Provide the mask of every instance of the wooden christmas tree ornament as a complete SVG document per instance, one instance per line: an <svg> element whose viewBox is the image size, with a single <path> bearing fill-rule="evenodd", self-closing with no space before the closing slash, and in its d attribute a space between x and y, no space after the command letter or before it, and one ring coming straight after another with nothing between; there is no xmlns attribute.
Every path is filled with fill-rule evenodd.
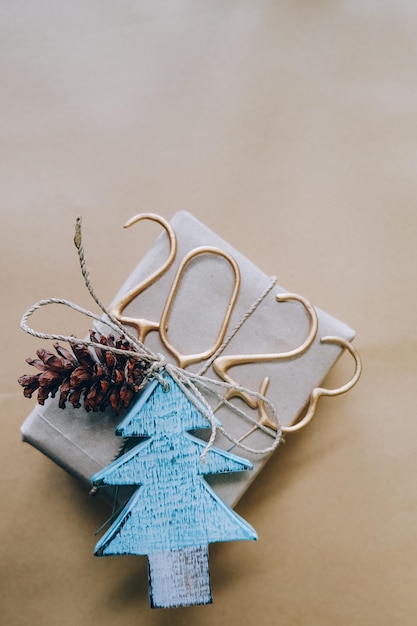
<svg viewBox="0 0 417 626"><path fill-rule="evenodd" d="M147 555L149 564L149 594L151 607L170 607L210 603L212 601L209 580L208 543L238 540L253 540L257 538L255 530L224 503L204 480L204 475L248 470L252 467L248 461L216 448L211 448L202 462L201 455L207 444L188 432L207 428L207 419L197 407L199 401L191 401L168 374L161 374L150 383L118 427L116 434L125 437L146 437L148 438L92 477L93 485L139 485L137 490L116 520L98 543L95 550L97 556L128 554Z"/></svg>

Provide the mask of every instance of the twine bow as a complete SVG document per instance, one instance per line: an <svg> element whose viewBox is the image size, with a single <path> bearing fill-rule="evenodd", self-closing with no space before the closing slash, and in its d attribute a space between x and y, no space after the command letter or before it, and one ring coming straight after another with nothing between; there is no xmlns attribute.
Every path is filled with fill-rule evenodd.
<svg viewBox="0 0 417 626"><path fill-rule="evenodd" d="M77 249L80 267L87 289L98 306L104 312L104 318L66 299L50 298L38 301L25 312L21 320L21 328L30 335L43 339L78 343L86 346L145 361L148 365L141 387L145 386L151 378L157 378L165 387L168 382L161 376L164 370L168 373L187 397L205 416L211 427L211 436L201 456L203 463L208 452L213 445L218 431L235 446L251 454L262 455L270 453L278 447L282 436L281 425L274 405L262 394L250 389L204 376L203 374L223 351L242 326L266 297L276 284L276 279L272 278L270 284L242 317L230 334L214 354L198 373L193 373L168 362L165 356L155 353L128 331L100 300L93 289L86 263L81 228L81 217L77 217L75 228L74 243ZM109 327L116 332L125 335L134 346L135 350L124 350L85 339L78 339L73 336L38 332L30 327L27 322L32 315L42 307L52 304L57 304L66 306ZM213 411L204 394L214 397L220 405L227 406L233 413L249 422L273 438L272 444L264 448L253 448L244 444L232 436L216 419ZM276 424L276 431L271 430L227 399L219 391L231 390L244 393L254 398L268 408L272 419Z"/></svg>

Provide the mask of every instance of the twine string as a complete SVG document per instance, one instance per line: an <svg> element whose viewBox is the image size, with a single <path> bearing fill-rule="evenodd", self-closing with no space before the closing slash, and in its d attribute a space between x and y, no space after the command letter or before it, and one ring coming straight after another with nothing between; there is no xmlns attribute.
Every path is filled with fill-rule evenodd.
<svg viewBox="0 0 417 626"><path fill-rule="evenodd" d="M154 353L127 330L98 298L92 285L86 263L81 230L81 217L76 220L74 241L78 254L81 272L88 291L107 319L92 312L68 300L60 298L50 298L38 301L23 314L20 327L27 333L41 339L75 343L146 361L148 366L141 388L154 376L166 388L168 383L162 374L165 370L172 378L187 397L206 418L211 426L210 438L201 456L203 463L209 451L213 446L218 431L237 447L253 455L265 455L276 449L281 441L282 429L276 410L271 401L262 394L253 390L223 381L210 378L203 375L227 346L243 325L260 305L276 284L276 277L271 278L270 284L245 313L219 348L197 373L187 371L167 361L164 355ZM122 350L115 347L101 344L88 339L79 339L74 336L36 331L28 325L28 319L41 308L51 304L57 304L66 306L109 327L116 332L128 337L135 349L131 350ZM253 448L244 444L234 437L216 420L213 411L204 394L212 396L238 416L246 420L273 438L272 444L263 448ZM216 388L225 391L232 390L245 393L262 402L269 410L276 424L276 432L272 430L224 397Z"/></svg>
<svg viewBox="0 0 417 626"><path fill-rule="evenodd" d="M121 323L101 301L98 297L92 285L88 269L86 264L84 248L82 238L82 229L81 231L82 219L79 215L76 220L75 226L74 243L77 249L80 267L84 282L87 289L91 296L109 320L117 327L118 331L125 335L138 349L144 351L152 358L154 355L151 350L125 327ZM103 322L102 317L99 321Z"/></svg>
<svg viewBox="0 0 417 626"><path fill-rule="evenodd" d="M198 372L198 375L203 375L208 370L215 360L225 349L243 325L256 310L272 290L275 286L277 282L277 278L274 275L271 279L269 284L262 294L256 299L239 321L229 335L210 358L206 361L202 367Z"/></svg>

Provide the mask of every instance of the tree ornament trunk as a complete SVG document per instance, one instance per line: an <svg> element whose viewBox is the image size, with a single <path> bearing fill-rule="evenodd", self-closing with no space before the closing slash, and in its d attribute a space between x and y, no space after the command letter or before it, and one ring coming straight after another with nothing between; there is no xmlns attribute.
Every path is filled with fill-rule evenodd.
<svg viewBox="0 0 417 626"><path fill-rule="evenodd" d="M209 575L208 546L200 546L149 554L148 556L149 570L149 600L152 608L170 608L184 606L210 604L212 600Z"/></svg>

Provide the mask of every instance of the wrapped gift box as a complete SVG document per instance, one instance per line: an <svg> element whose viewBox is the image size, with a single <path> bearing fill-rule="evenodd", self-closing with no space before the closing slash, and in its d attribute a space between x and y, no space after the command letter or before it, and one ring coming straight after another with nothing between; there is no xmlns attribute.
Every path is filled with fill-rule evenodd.
<svg viewBox="0 0 417 626"><path fill-rule="evenodd" d="M69 402L64 410L58 408L57 399L49 399L43 407L37 404L22 426L23 440L34 446L69 472L91 486L90 477L106 465L118 454L122 442L115 434L115 428L124 415L115 416L111 410L95 413L73 408ZM290 425L297 421L308 403L312 390L319 386L342 352L342 347L319 342L321 337L332 335L351 342L355 334L348 326L316 308L319 324L317 337L305 353L295 358L241 365L229 371L238 384L257 391L266 376L270 378L267 396L275 406L282 425ZM199 353L209 348L217 336L233 287L234 276L230 266L221 256L203 254L195 258L184 271L169 318L168 334L170 343L184 354ZM272 280L240 253L188 213L180 212L173 217L171 224L176 234L178 246L175 262L157 280L126 307L124 315L158 321L180 263L188 252L200 246L214 246L232 256L240 267L241 285L228 327L226 337L270 284ZM309 317L299 302L277 302L275 296L285 290L276 285L235 335L225 350L224 355L279 353L294 349L302 343L309 331ZM242 453L236 448L232 451L249 459L255 467L252 471L210 478L219 496L231 506L235 504L270 456ZM114 302L143 281L165 262L169 253L168 237L163 232L117 294ZM252 425L223 406L215 414L227 430L237 438L249 431ZM271 445L272 437L258 429L244 441L250 447L263 448ZM160 340L158 332L151 332L145 342L153 351L166 355L168 360L175 362ZM221 436L216 439L216 446L230 450L230 442ZM252 411L238 398L233 400L242 410ZM191 371L198 371L204 363L189 365ZM211 366L204 376L217 378Z"/></svg>

